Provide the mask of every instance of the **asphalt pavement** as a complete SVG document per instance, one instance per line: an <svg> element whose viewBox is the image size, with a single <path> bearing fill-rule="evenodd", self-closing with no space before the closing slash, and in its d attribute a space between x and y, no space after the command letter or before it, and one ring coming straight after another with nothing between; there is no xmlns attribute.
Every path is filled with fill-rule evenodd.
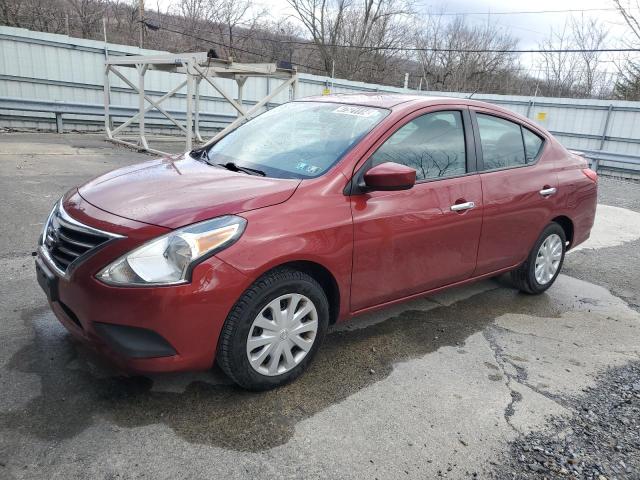
<svg viewBox="0 0 640 480"><path fill-rule="evenodd" d="M0 454L0 479L124 479L357 478L370 479L423 478L640 478L639 424L640 336L640 183L601 178L597 222L588 244L567 256L563 273L548 292L535 298L516 292L504 277L459 288L370 314L333 328L309 371L293 384L267 393L249 393L234 387L218 369L202 373L125 377L73 340L50 312L35 279L32 255L42 225L54 201L70 188L108 170L151 157L105 142L100 135L0 134Z"/></svg>

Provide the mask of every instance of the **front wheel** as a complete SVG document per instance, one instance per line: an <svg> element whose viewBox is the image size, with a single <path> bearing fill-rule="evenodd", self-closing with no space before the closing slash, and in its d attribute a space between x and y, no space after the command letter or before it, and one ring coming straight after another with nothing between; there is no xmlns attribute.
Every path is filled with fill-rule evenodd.
<svg viewBox="0 0 640 480"><path fill-rule="evenodd" d="M326 332L329 321L329 308L326 296L322 288L315 279L304 273L293 269L281 268L263 275L240 298L226 319L219 341L217 359L222 370L233 380L242 387L253 390L266 390L290 382L304 371L316 352Z"/></svg>
<svg viewBox="0 0 640 480"><path fill-rule="evenodd" d="M529 294L539 294L545 291L553 284L561 269L564 259L566 247L566 239L564 231L561 226L556 223L551 223L545 228L536 242L527 259L523 264L511 273L512 281L519 290Z"/></svg>

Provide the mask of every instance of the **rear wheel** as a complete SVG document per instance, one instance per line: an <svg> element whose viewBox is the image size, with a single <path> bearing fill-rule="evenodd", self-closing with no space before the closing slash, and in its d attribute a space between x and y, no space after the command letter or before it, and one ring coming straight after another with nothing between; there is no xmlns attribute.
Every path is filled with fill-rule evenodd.
<svg viewBox="0 0 640 480"><path fill-rule="evenodd" d="M256 281L240 298L228 316L220 336L217 358L219 365L228 376L242 387L253 390L264 390L276 387L294 379L304 371L316 352L326 332L329 321L329 305L324 291L315 279L302 272L287 268L281 268L268 273Z"/></svg>
<svg viewBox="0 0 640 480"><path fill-rule="evenodd" d="M522 265L510 273L513 282L518 289L526 293L533 294L539 294L543 292L553 284L559 273L563 264L566 246L566 239L564 231L561 226L556 223L551 223L545 228L536 242L527 259Z"/></svg>

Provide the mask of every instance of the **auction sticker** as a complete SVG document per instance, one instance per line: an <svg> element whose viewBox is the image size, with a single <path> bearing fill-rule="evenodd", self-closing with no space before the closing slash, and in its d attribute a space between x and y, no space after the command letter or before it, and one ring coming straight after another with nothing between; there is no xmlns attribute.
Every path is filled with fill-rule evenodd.
<svg viewBox="0 0 640 480"><path fill-rule="evenodd" d="M318 166L312 165L302 162L298 162L295 167L297 170L301 170L306 172L310 174L315 174L321 170L322 169Z"/></svg>
<svg viewBox="0 0 640 480"><path fill-rule="evenodd" d="M350 115L364 117L370 117L377 114L378 110L371 108L361 106L347 105L342 105L331 112L334 113L346 115Z"/></svg>

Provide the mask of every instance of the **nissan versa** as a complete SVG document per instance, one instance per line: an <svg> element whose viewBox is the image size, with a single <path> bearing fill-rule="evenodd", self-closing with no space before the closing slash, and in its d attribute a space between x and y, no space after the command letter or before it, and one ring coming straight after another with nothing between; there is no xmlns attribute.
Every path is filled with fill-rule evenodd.
<svg viewBox="0 0 640 480"><path fill-rule="evenodd" d="M36 262L37 277L57 317L73 335L93 346L130 371L149 372L208 369L216 362L237 384L249 389L268 389L293 380L308 366L330 325L366 311L508 271L518 290L537 295L551 286L561 269L565 252L588 239L596 210L597 178L582 157L565 149L546 131L525 118L495 106L472 100L373 94L328 96L294 101L265 112L210 145L179 156L163 158L115 170L68 192L52 209L41 237Z"/></svg>

